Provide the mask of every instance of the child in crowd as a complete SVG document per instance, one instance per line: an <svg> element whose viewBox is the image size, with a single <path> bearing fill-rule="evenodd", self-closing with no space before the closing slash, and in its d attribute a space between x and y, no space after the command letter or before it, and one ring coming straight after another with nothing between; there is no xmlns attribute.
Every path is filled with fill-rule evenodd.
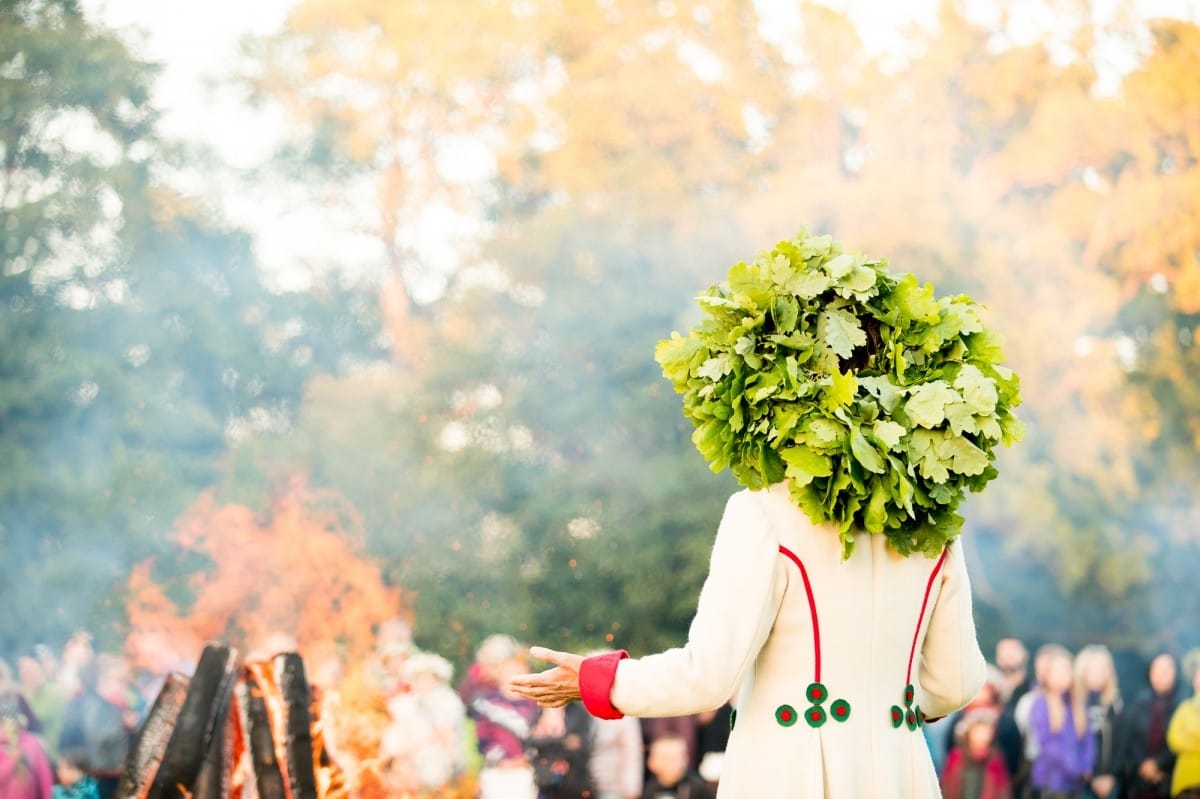
<svg viewBox="0 0 1200 799"><path fill-rule="evenodd" d="M57 785L53 788L52 799L100 799L99 783L87 773L88 769L84 752L80 749L73 748L60 753L56 766Z"/></svg>
<svg viewBox="0 0 1200 799"><path fill-rule="evenodd" d="M678 733L668 732L662 734L650 743L647 767L651 775L643 791L643 799L715 799L715 792L703 778L689 769L689 752L687 740Z"/></svg>
<svg viewBox="0 0 1200 799"><path fill-rule="evenodd" d="M1012 799L1010 780L1004 760L995 743L999 713L995 707L979 706L964 714L957 726L957 743L948 754L942 774L941 785L944 799Z"/></svg>

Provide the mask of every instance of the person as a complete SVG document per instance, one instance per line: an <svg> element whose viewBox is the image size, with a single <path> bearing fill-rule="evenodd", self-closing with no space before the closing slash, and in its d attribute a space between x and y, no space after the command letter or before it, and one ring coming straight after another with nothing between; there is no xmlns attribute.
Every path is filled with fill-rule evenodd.
<svg viewBox="0 0 1200 799"><path fill-rule="evenodd" d="M1094 739L1094 760L1083 791L1085 799L1116 799L1119 795L1118 779L1120 754L1117 736L1119 729L1118 719L1123 709L1116 670L1111 652L1104 645L1092 644L1083 647L1075 657L1073 699L1074 709L1086 717L1088 730Z"/></svg>
<svg viewBox="0 0 1200 799"><path fill-rule="evenodd" d="M698 755L697 772L714 788L719 784L721 769L723 764L725 751L727 747L733 708L731 699L716 709L698 714L697 718L698 734Z"/></svg>
<svg viewBox="0 0 1200 799"><path fill-rule="evenodd" d="M78 667L77 676L82 692L71 699L66 709L57 750L79 749L83 751L90 771L99 784L101 799L109 799L115 792L131 743L131 736L125 725L123 710L98 693L101 682L101 664L94 657Z"/></svg>
<svg viewBox="0 0 1200 799"><path fill-rule="evenodd" d="M699 714L687 714L678 716L641 718L642 735L645 747L645 757L649 756L649 748L653 741L664 734L677 734L687 743L689 768L696 769L699 763Z"/></svg>
<svg viewBox="0 0 1200 799"><path fill-rule="evenodd" d="M1000 714L996 707L981 705L967 711L959 721L956 745L949 750L941 778L941 785L944 799L1012 799L1011 784L1003 757L996 744L996 728Z"/></svg>
<svg viewBox="0 0 1200 799"><path fill-rule="evenodd" d="M68 699L59 686L49 678L40 659L27 655L17 659L18 677L23 694L27 699L33 713L41 723L41 736L49 757L54 758L57 753L55 748L60 731Z"/></svg>
<svg viewBox="0 0 1200 799"><path fill-rule="evenodd" d="M970 416L960 390L968 392L993 431L991 442L1020 438L1020 426L1009 410L1020 395L1010 370L993 368L1000 350L974 351L960 330L982 328L975 307L965 296L940 301L912 275L891 275L881 261L846 252L830 236L800 235L731 268L728 278L699 298L706 317L686 336L674 335L660 344L655 356L684 401L684 414L698 426L693 440L715 471L729 467L744 488L728 498L717 529L698 605L683 646L635 659L623 651L590 657L536 647L530 653L552 668L514 679L514 689L548 708L581 699L598 718L682 716L709 711L738 695L717 791L723 797L836 797L840 799L923 799L940 796L939 780L922 733L926 719L944 717L968 703L986 680L986 663L977 640L959 518L931 496L956 506L966 488L933 450L979 454L971 473L989 478L986 436L964 439L965 426L947 421L944 403L952 399ZM925 391L938 398L926 415ZM938 318L954 333L934 331ZM921 295L920 311L907 303Z"/></svg>
<svg viewBox="0 0 1200 799"><path fill-rule="evenodd" d="M971 701L986 679L986 664L975 637L969 581L960 546L950 544L939 558L904 557L889 549L883 536L866 536L846 561L836 532L813 524L780 484L764 490L739 492L730 499L716 536L709 572L685 646L635 661L621 652L587 658L535 647L530 654L556 665L550 670L517 678L514 690L547 706L580 699L599 717L683 715L719 707L742 684L718 789L733 797L778 795L779 786L794 786L795 796L884 797L938 796L938 781L926 746L913 746L907 735L918 736L925 717L945 716ZM876 757L864 763L863 749L874 750Z"/></svg>
<svg viewBox="0 0 1200 799"><path fill-rule="evenodd" d="M716 794L704 779L690 769L688 743L684 736L676 732L666 731L650 744L647 766L651 776L643 790L642 799L714 799Z"/></svg>
<svg viewBox="0 0 1200 799"><path fill-rule="evenodd" d="M16 704L22 727L33 734L41 734L43 730L41 721L31 705L22 685L15 679L11 668L5 660L0 657L0 700Z"/></svg>
<svg viewBox="0 0 1200 799"><path fill-rule="evenodd" d="M540 715L538 703L522 696L511 687L511 680L529 668L521 644L509 636L498 634L487 637L477 650L476 662L480 664L480 682L468 706L468 712L475 721L477 745L484 762L479 777L480 799L535 799L537 792L533 768L527 750L533 729Z"/></svg>
<svg viewBox="0 0 1200 799"><path fill-rule="evenodd" d="M100 799L99 783L89 774L85 753L80 749L73 749L61 753L57 759L55 771L58 783L54 786L51 799Z"/></svg>
<svg viewBox="0 0 1200 799"><path fill-rule="evenodd" d="M590 766L597 799L640 799L643 789L645 759L641 726L638 719L629 716L619 719L595 719L594 724L593 743Z"/></svg>
<svg viewBox="0 0 1200 799"><path fill-rule="evenodd" d="M989 668L987 678L977 694L966 706L952 714L946 719L949 723L945 732L944 750L947 754L957 746L961 739L963 731L963 721L966 715L972 711L982 709L996 712L996 717L994 726L998 726L999 718L1002 709L1001 690L1002 678L993 670Z"/></svg>
<svg viewBox="0 0 1200 799"><path fill-rule="evenodd" d="M1013 709L1013 720L1022 743L1019 768L1013 782L1015 796L1028 797L1032 795L1031 775L1032 765L1038 755L1038 738L1033 733L1031 727L1032 709L1036 700L1044 695L1049 664L1055 657L1065 651L1061 645L1052 643L1040 646L1033 657L1033 680L1031 686L1015 703Z"/></svg>
<svg viewBox="0 0 1200 799"><path fill-rule="evenodd" d="M1024 743L1022 731L1017 724L1015 716L1016 706L1031 689L1029 670L1029 650L1019 639L1007 637L999 640L995 648L995 664L1002 677L1000 688L1002 707L996 730L997 745L1001 752L1016 796L1020 796L1027 781L1028 769L1023 756Z"/></svg>
<svg viewBox="0 0 1200 799"><path fill-rule="evenodd" d="M50 799L53 782L53 776L49 760L39 738L25 728L26 720L18 702L10 695L0 696L0 796L4 799Z"/></svg>
<svg viewBox="0 0 1200 799"><path fill-rule="evenodd" d="M1126 799L1167 799L1170 795L1171 779L1176 757L1166 744L1167 725L1179 703L1177 668L1174 657L1168 653L1160 653L1151 660L1148 670L1149 688L1127 707L1121 718L1121 765Z"/></svg>
<svg viewBox="0 0 1200 799"><path fill-rule="evenodd" d="M1073 699L1073 679L1074 659L1069 651L1059 645L1047 645L1044 649L1046 670L1043 688L1033 699L1030 712L1030 733L1036 749L1030 772L1030 785L1043 799L1075 799L1081 795L1086 776L1091 773L1095 754L1095 740L1088 729L1086 715Z"/></svg>
<svg viewBox="0 0 1200 799"><path fill-rule="evenodd" d="M436 791L450 785L463 770L465 709L457 694L449 685L454 670L450 662L436 654L419 652L407 657L401 676L411 690L396 695L387 701L391 722L382 739L381 748L384 754L394 759L393 768L404 762L405 777L411 779L411 791Z"/></svg>
<svg viewBox="0 0 1200 799"><path fill-rule="evenodd" d="M1200 799L1200 650L1194 650L1185 657L1183 673L1192 688L1192 695L1180 703L1172 716L1167 729L1167 745L1177 758L1171 782L1171 796L1175 799Z"/></svg>
<svg viewBox="0 0 1200 799"><path fill-rule="evenodd" d="M577 702L563 707L544 709L532 732L529 745L539 799L585 799L594 795L591 775L588 767L592 743L592 720L585 708Z"/></svg>

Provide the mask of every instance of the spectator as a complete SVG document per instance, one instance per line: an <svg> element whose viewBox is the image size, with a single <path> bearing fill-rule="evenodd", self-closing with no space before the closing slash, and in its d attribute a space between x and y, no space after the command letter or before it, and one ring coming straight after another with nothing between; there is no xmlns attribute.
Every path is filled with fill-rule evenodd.
<svg viewBox="0 0 1200 799"><path fill-rule="evenodd" d="M1175 763L1175 754L1167 747L1166 736L1167 726L1179 703L1179 695L1176 662L1170 654L1162 653L1152 660L1148 669L1149 689L1128 706L1122 717L1121 752L1126 799L1167 799L1170 795L1171 778Z"/></svg>
<svg viewBox="0 0 1200 799"><path fill-rule="evenodd" d="M591 765L591 772L598 799L639 799L643 792L645 757L643 746L641 724L635 717L624 717L616 720L595 719Z"/></svg>
<svg viewBox="0 0 1200 799"><path fill-rule="evenodd" d="M715 799L715 793L705 780L690 769L688 743L682 735L676 732L664 732L651 743L647 763L651 775L642 794L643 799Z"/></svg>
<svg viewBox="0 0 1200 799"><path fill-rule="evenodd" d="M715 710L697 714L697 725L698 773L714 788L718 785L727 745L730 734L733 707L732 699Z"/></svg>
<svg viewBox="0 0 1200 799"><path fill-rule="evenodd" d="M1075 708L1086 716L1087 727L1094 740L1094 762L1082 795L1089 799L1116 799L1119 794L1118 776L1120 754L1117 749L1116 737L1122 704L1113 657L1106 646L1093 644L1082 648L1075 658L1073 702Z"/></svg>
<svg viewBox="0 0 1200 799"><path fill-rule="evenodd" d="M1011 783L1003 757L996 744L996 727L1000 714L997 707L978 705L963 715L958 727L959 731L955 746L949 752L941 779L941 786L945 799L1012 799Z"/></svg>
<svg viewBox="0 0 1200 799"><path fill-rule="evenodd" d="M56 764L56 773L58 784L53 788L52 799L99 799L100 795L98 782L89 775L85 756L82 750L75 749L61 753Z"/></svg>
<svg viewBox="0 0 1200 799"><path fill-rule="evenodd" d="M1089 733L1085 711L1073 703L1073 657L1064 647L1051 645L1046 650L1044 687L1033 700L1030 710L1030 735L1034 738L1037 753L1032 762L1030 784L1043 795L1078 797L1084 785L1085 777L1092 772L1095 750L1094 737Z"/></svg>
<svg viewBox="0 0 1200 799"><path fill-rule="evenodd" d="M643 738L646 749L646 758L648 759L650 745L661 736L668 735L677 735L683 739L687 745L688 759L688 769L692 771L696 770L699 762L698 749L699 726L697 716L693 715L684 716L645 718L641 719Z"/></svg>
<svg viewBox="0 0 1200 799"><path fill-rule="evenodd" d="M0 696L0 796L4 799L51 799L53 777L48 757L40 740L24 727L24 717L13 695Z"/></svg>
<svg viewBox="0 0 1200 799"><path fill-rule="evenodd" d="M124 723L122 709L100 695L98 690L100 682L100 664L94 658L79 668L78 675L81 692L70 701L66 709L62 730L58 743L59 752L78 748L82 751L91 774L99 783L101 799L110 799L115 791L130 745L130 735Z"/></svg>
<svg viewBox="0 0 1200 799"><path fill-rule="evenodd" d="M1003 678L998 669L989 668L987 678L977 694L965 707L952 714L945 733L944 750L947 754L958 746L961 741L964 726L963 722L967 714L973 710L984 710L994 712L996 716L996 726L1002 710L1002 704L1001 695Z"/></svg>
<svg viewBox="0 0 1200 799"><path fill-rule="evenodd" d="M476 658L481 684L468 706L468 712L475 721L477 744L485 764L480 773L480 799L534 799L537 794L532 766L526 753L533 727L540 714L537 702L519 697L509 689L509 679L523 673L528 667L527 660L519 644L508 635L492 635L479 646Z"/></svg>
<svg viewBox="0 0 1200 799"><path fill-rule="evenodd" d="M1048 644L1039 648L1034 657L1034 678L1032 687L1017 700L1013 709L1013 719L1021 741L1021 756L1017 774L1013 781L1015 796L1027 796L1033 792L1030 784L1032 765L1037 756L1037 738L1031 732L1031 718L1034 701L1044 693L1047 670L1047 665L1054 655L1065 651L1059 644Z"/></svg>
<svg viewBox="0 0 1200 799"><path fill-rule="evenodd" d="M575 702L564 707L544 709L532 734L530 745L539 799L584 799L593 795L591 775L588 766L591 753L592 724L590 715L581 703Z"/></svg>
<svg viewBox="0 0 1200 799"><path fill-rule="evenodd" d="M1192 650L1184 660L1184 675L1190 683L1193 695L1180 703L1171 718L1167 731L1167 744L1177 758L1171 785L1171 796L1180 799L1200 799L1200 650Z"/></svg>
<svg viewBox="0 0 1200 799"><path fill-rule="evenodd" d="M388 707L392 722L383 737L382 748L387 755L406 760L417 790L436 791L452 783L463 770L463 742L466 713L462 702L449 684L453 671L451 664L440 656L429 653L417 653L408 658L402 676L411 689L388 700Z"/></svg>
<svg viewBox="0 0 1200 799"><path fill-rule="evenodd" d="M45 670L41 661L34 656L21 656L17 662L18 677L22 693L27 700L32 712L41 723L41 736L49 756L53 758L56 754L56 745L61 729L68 698Z"/></svg>
<svg viewBox="0 0 1200 799"><path fill-rule="evenodd" d="M83 690L80 673L86 664L91 663L95 656L91 634L84 630L77 630L64 645L57 675L60 686L68 697L74 697Z"/></svg>
<svg viewBox="0 0 1200 799"><path fill-rule="evenodd" d="M1015 712L1018 704L1031 688L1028 650L1022 642L1014 638L1003 638L996 645L996 666L1001 675L1000 694L1002 705L996 733L997 745L1002 754L1009 776L1012 781L1015 795L1019 795L1027 779L1027 769L1023 759L1024 737L1016 721Z"/></svg>
<svg viewBox="0 0 1200 799"><path fill-rule="evenodd" d="M21 687L14 678L11 668L5 660L0 659L0 701L5 701L14 704L22 726L27 731L34 734L42 733L42 726L39 718L31 706Z"/></svg>

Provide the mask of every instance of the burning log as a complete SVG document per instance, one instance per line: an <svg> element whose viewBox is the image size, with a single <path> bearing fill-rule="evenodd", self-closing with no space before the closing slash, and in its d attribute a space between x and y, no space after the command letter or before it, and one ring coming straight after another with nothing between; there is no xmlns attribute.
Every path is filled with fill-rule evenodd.
<svg viewBox="0 0 1200 799"><path fill-rule="evenodd" d="M141 799L147 796L175 727L177 719L183 707L190 682L188 678L178 674L170 674L152 706L143 725L135 744L131 749L116 795L124 799Z"/></svg>
<svg viewBox="0 0 1200 799"><path fill-rule="evenodd" d="M316 777L314 767L313 717L311 713L312 695L301 658L295 652L277 655L273 662L282 700L283 720L280 731L283 735L284 762L292 799L317 799Z"/></svg>
<svg viewBox="0 0 1200 799"><path fill-rule="evenodd" d="M243 788L258 799L322 799L314 763L322 763L321 785L341 784L322 748L319 729L314 737L315 714L312 709L312 694L300 656L286 652L269 661L254 662L236 669L236 653L225 646L207 645L192 679L171 674L140 732L115 799L241 799Z"/></svg>
<svg viewBox="0 0 1200 799"><path fill-rule="evenodd" d="M244 671L243 679L238 688L238 700L243 709L248 751L259 799L287 799L285 783L277 753L268 707L268 687L264 686L254 668L249 665Z"/></svg>
<svg viewBox="0 0 1200 799"><path fill-rule="evenodd" d="M244 748L240 721L236 706L236 699L231 696L225 703L224 718L205 758L195 785L194 799L240 799L240 786L236 766L241 760Z"/></svg>

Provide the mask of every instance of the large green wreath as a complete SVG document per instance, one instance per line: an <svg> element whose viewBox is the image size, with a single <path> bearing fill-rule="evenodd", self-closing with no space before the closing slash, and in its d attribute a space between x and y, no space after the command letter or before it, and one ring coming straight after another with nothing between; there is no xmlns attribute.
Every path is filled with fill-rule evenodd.
<svg viewBox="0 0 1200 799"><path fill-rule="evenodd" d="M852 553L856 531L885 534L896 552L934 555L959 533L964 519L956 512L966 490L979 491L996 476L994 447L1021 439L1022 425L1011 410L1020 403L1018 377L1002 364L1001 335L983 325L977 305L965 295L935 297L933 287L908 274L890 274L886 262L846 252L829 236L800 235L730 269L727 279L698 298L706 317L686 337L676 333L658 345L655 356L683 399L683 413L697 425L692 439L715 472L729 467L742 485L755 490L788 479L791 496L815 523L837 523L846 558Z"/></svg>

